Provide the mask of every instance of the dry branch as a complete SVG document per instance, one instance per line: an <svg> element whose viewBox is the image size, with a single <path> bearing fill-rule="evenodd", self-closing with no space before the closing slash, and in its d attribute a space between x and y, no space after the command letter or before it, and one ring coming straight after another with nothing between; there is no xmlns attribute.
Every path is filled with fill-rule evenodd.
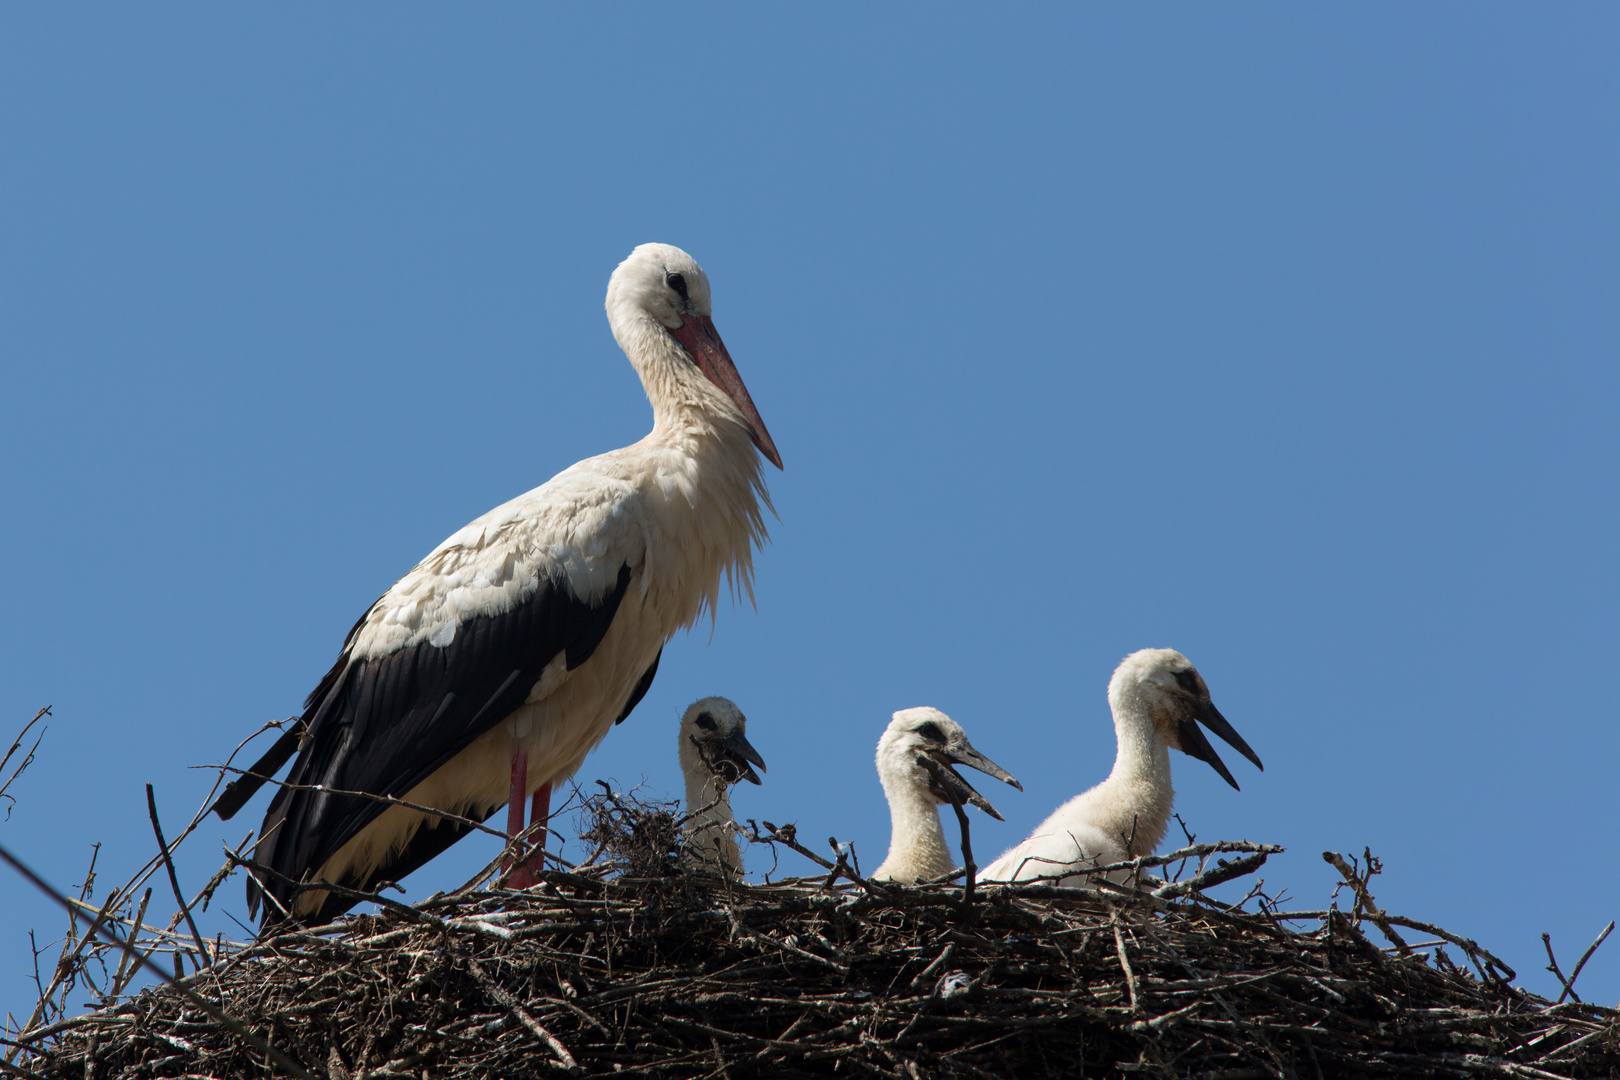
<svg viewBox="0 0 1620 1080"><path fill-rule="evenodd" d="M11 806L15 804L15 797L7 793L11 785L27 768L32 762L45 733L43 728L21 760L4 780L0 782L0 799L6 800L7 814L8 818ZM38 711L19 732L11 745L0 759L0 773L3 773L13 757L20 748L28 733L43 717L50 715L50 707L46 706Z"/></svg>

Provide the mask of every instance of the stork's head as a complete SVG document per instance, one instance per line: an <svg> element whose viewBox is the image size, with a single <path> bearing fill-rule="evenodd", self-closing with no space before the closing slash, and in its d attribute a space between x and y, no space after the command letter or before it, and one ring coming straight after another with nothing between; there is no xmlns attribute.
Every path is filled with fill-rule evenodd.
<svg viewBox="0 0 1620 1080"><path fill-rule="evenodd" d="M1213 704L1207 685L1194 666L1181 653L1167 649L1143 649L1126 658L1115 671L1109 687L1109 699L1116 718L1126 712L1126 699L1135 696L1151 716L1157 736L1168 746L1210 764L1235 790L1239 786L1201 729L1202 724L1263 770L1260 759Z"/></svg>
<svg viewBox="0 0 1620 1080"><path fill-rule="evenodd" d="M927 792L938 804L971 803L998 820L1004 820L998 811L950 766L958 764L969 766L1021 790L1019 782L1002 768L976 750L968 740L962 727L945 714L934 708L921 707L897 711L879 742L877 750L877 769L887 791L894 784L902 784Z"/></svg>
<svg viewBox="0 0 1620 1080"><path fill-rule="evenodd" d="M751 439L760 452L780 469L782 460L712 321L711 289L705 272L687 252L668 244L649 243L639 246L615 269L608 286L606 309L616 339L649 384L649 394L654 374L646 366L673 362L675 382L682 383L680 364L700 373L739 409Z"/></svg>
<svg viewBox="0 0 1620 1080"><path fill-rule="evenodd" d="M734 703L724 697L708 697L692 704L681 719L679 741L679 758L685 774L716 778L728 786L743 780L759 785L761 780L750 765L766 770L764 760L745 738L747 719Z"/></svg>

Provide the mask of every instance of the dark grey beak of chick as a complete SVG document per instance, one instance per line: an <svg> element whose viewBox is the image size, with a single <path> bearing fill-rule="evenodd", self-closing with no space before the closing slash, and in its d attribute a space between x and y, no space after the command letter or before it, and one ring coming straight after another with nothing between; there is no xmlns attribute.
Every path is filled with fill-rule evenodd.
<svg viewBox="0 0 1620 1080"><path fill-rule="evenodd" d="M955 764L966 765L1022 790L1021 784L1001 767L974 749L965 737L955 737L938 749L931 749L919 755L919 761L930 775L930 790L938 798L950 803L961 804L968 803L976 806L997 820L1004 820L1000 812L949 765Z"/></svg>
<svg viewBox="0 0 1620 1080"><path fill-rule="evenodd" d="M715 758L716 771L730 785L744 779L758 786L763 782L749 765L757 765L761 771L768 771L765 762L744 736L743 732L739 730L718 742Z"/></svg>
<svg viewBox="0 0 1620 1080"><path fill-rule="evenodd" d="M1177 720L1177 729L1184 752L1211 765L1234 789L1241 789L1199 726L1200 722L1263 771L1263 764L1256 754L1209 700L1205 699L1199 703L1194 714Z"/></svg>

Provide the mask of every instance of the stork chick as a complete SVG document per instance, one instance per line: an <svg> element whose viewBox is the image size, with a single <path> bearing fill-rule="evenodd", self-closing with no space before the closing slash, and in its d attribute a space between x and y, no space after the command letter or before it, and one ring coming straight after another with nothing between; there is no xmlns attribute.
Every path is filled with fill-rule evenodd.
<svg viewBox="0 0 1620 1080"><path fill-rule="evenodd" d="M1263 770L1261 760L1214 706L1203 678L1181 653L1167 649L1145 649L1128 656L1114 672L1107 691L1119 745L1115 765L1108 779L1063 804L1023 842L994 861L979 877L985 881L1046 880L1073 887L1088 887L1090 878L1084 871L1153 853L1166 832L1174 799L1168 750L1172 748L1210 764L1235 790L1239 786L1198 725L1203 724ZM1125 872L1115 871L1106 876L1117 883L1125 881Z"/></svg>
<svg viewBox="0 0 1620 1080"><path fill-rule="evenodd" d="M1004 820L998 811L950 766L954 764L967 765L1021 790L1018 780L973 748L961 726L936 708L921 707L897 711L877 745L876 765L891 811L891 845L886 859L871 876L876 880L916 883L949 873L956 865L945 840L938 812L940 804L971 803L998 820ZM938 765L931 769L923 764L924 757Z"/></svg>
<svg viewBox="0 0 1620 1080"><path fill-rule="evenodd" d="M685 782L686 808L684 863L691 868L735 878L741 876L742 864L729 797L730 787L743 780L759 786L761 780L750 765L766 770L765 762L746 738L747 719L736 704L723 697L709 697L693 703L685 712L680 725L678 754Z"/></svg>

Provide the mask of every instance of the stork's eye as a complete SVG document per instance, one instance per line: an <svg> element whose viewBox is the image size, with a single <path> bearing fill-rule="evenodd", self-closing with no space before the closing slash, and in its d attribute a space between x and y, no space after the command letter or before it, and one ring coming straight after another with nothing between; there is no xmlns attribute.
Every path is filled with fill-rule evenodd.
<svg viewBox="0 0 1620 1080"><path fill-rule="evenodd" d="M681 273L670 273L666 275L666 284L679 294L683 301L689 301L688 291L688 287L684 277Z"/></svg>
<svg viewBox="0 0 1620 1080"><path fill-rule="evenodd" d="M1175 672L1174 677L1181 688L1195 694L1199 692L1196 674L1191 670Z"/></svg>
<svg viewBox="0 0 1620 1080"><path fill-rule="evenodd" d="M930 721L916 729L917 734L928 740L941 743L945 742L945 737L940 728L935 723Z"/></svg>
<svg viewBox="0 0 1620 1080"><path fill-rule="evenodd" d="M706 730L712 731L716 729L716 723L713 717L707 713L702 713L695 719L694 723L699 727Z"/></svg>

